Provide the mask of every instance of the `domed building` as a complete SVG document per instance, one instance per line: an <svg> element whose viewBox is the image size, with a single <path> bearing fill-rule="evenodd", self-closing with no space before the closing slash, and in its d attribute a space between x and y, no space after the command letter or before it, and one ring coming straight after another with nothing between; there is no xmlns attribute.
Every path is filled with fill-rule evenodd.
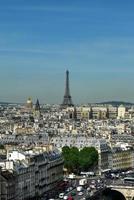
<svg viewBox="0 0 134 200"><path fill-rule="evenodd" d="M31 109L33 108L33 103L31 98L29 97L26 103L26 108Z"/></svg>

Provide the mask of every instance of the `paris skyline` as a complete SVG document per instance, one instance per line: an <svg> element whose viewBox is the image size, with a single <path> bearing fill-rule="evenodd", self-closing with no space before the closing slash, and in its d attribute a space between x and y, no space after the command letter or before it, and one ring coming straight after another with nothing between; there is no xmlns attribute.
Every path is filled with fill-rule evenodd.
<svg viewBox="0 0 134 200"><path fill-rule="evenodd" d="M127 1L123 0L114 0L110 2L105 0L83 1L80 0L74 1L69 0L64 2L59 0L55 1L41 0L37 1L17 0L6 0L0 2L0 92L0 101L17 102L25 102L29 95L34 100L39 99L41 103L62 103L65 87L65 71L69 69L70 75L70 92L74 103L82 103L99 102L113 100L118 100L134 102L134 94L133 90L134 80L134 29L133 27L134 15L133 11L134 7L134 2L131 0Z"/></svg>

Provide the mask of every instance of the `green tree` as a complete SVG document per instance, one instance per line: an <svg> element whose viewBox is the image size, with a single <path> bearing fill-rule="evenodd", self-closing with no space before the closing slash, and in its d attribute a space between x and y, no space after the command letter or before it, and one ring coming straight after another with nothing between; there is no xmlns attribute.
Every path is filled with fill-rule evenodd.
<svg viewBox="0 0 134 200"><path fill-rule="evenodd" d="M98 161L98 154L97 150L93 147L85 147L79 151L77 147L70 147L66 146L62 148L62 152L64 159L64 167L67 168L68 172L71 173L69 172L79 173L79 171L87 171L92 167L96 165L97 165Z"/></svg>
<svg viewBox="0 0 134 200"><path fill-rule="evenodd" d="M65 156L69 153L70 149L70 147L66 146L65 145L62 149L62 153L64 157Z"/></svg>
<svg viewBox="0 0 134 200"><path fill-rule="evenodd" d="M98 154L97 150L93 147L84 147L84 148L80 150L79 155L79 162L80 170L84 171L88 171L92 166L98 163Z"/></svg>
<svg viewBox="0 0 134 200"><path fill-rule="evenodd" d="M74 147L70 148L69 160L70 158L71 161L71 166L72 172L76 173L78 171L79 165L79 151L77 147Z"/></svg>
<svg viewBox="0 0 134 200"><path fill-rule="evenodd" d="M79 151L77 147L73 147L69 148L70 147L66 146L62 148L62 152L64 159L64 167L67 168L69 173L72 172L76 172L78 167L78 163Z"/></svg>
<svg viewBox="0 0 134 200"><path fill-rule="evenodd" d="M64 158L64 167L67 168L68 172L72 171L71 170L71 166L70 153L70 148L68 146L64 146L62 149L62 154Z"/></svg>
<svg viewBox="0 0 134 200"><path fill-rule="evenodd" d="M5 148L3 144L0 144L0 149L4 149Z"/></svg>

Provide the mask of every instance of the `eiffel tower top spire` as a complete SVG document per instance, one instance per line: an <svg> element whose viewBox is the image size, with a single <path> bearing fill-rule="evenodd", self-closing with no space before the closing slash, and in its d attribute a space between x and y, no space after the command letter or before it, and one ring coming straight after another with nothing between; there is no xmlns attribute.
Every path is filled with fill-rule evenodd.
<svg viewBox="0 0 134 200"><path fill-rule="evenodd" d="M70 71L66 70L66 77L65 88L65 92L63 100L62 106L73 106L72 99L70 94L69 83L69 72Z"/></svg>

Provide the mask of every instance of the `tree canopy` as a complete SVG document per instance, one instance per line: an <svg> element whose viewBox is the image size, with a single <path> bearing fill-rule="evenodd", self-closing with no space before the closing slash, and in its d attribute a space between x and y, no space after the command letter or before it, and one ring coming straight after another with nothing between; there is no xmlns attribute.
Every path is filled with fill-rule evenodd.
<svg viewBox="0 0 134 200"><path fill-rule="evenodd" d="M76 147L71 147L65 146L62 148L62 152L64 159L64 167L67 168L68 172L71 173L69 172L79 173L81 171L86 171L90 170L90 168L97 165L98 161L98 154L97 150L93 147L85 147L79 151L80 150Z"/></svg>
<svg viewBox="0 0 134 200"><path fill-rule="evenodd" d="M5 148L3 144L0 144L0 149L4 149Z"/></svg>

